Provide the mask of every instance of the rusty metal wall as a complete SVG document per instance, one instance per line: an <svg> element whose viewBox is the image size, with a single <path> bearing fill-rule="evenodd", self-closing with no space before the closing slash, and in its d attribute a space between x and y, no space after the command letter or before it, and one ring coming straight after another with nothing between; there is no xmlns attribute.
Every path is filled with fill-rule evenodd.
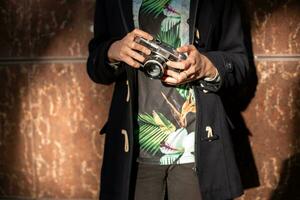
<svg viewBox="0 0 300 200"><path fill-rule="evenodd" d="M92 35L91 31L94 8L94 0L1 0L0 5L0 199L97 199L103 144L103 137L97 134L106 119L113 87L93 84L87 76L85 66L87 51L87 44ZM233 137L236 147L238 160L246 190L240 200L289 200L300 199L300 127L300 2L296 0L252 0L242 3L243 16L249 49L253 48L254 60L252 71L253 75L248 88L237 97L241 101L231 113L236 126L236 131Z"/></svg>

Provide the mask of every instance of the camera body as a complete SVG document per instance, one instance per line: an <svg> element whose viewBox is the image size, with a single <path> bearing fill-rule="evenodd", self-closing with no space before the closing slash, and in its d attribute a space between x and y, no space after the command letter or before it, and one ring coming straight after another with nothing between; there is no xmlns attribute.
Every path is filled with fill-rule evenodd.
<svg viewBox="0 0 300 200"><path fill-rule="evenodd" d="M183 53L180 53L176 51L173 47L157 39L151 40L147 40L141 37L136 37L134 41L148 48L151 52L151 54L146 56L146 58L141 68L145 74L147 76L152 79L160 79L163 77L166 67L166 62L170 60L171 61L179 61L184 60L188 57Z"/></svg>

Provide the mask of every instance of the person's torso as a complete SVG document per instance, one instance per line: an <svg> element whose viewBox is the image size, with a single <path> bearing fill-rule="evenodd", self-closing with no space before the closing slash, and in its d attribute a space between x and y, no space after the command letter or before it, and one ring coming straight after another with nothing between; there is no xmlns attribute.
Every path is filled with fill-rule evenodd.
<svg viewBox="0 0 300 200"><path fill-rule="evenodd" d="M175 87L162 84L161 80L149 79L142 71L138 71L138 100L139 104L138 108L138 127L136 127L135 134L138 138L140 150L138 161L144 163L164 165L190 163L194 161L195 114L196 110L194 93L189 84ZM163 1L149 0L133 0L133 14L135 27L147 32L162 41L169 44L175 48L189 43L189 26L187 22L190 10L190 0L167 0Z"/></svg>

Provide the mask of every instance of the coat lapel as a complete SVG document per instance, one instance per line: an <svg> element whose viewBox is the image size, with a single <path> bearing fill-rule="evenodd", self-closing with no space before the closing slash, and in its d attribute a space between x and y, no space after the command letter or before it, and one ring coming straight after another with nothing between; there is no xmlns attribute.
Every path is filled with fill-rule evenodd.
<svg viewBox="0 0 300 200"><path fill-rule="evenodd" d="M130 32L134 29L133 15L132 11L133 1L131 0L118 0L118 4L120 13L122 20L121 18L123 25L125 34L129 33ZM132 98L134 99L133 91L136 89L137 71L137 70L127 65L125 65L126 67L127 78L129 82L130 90L131 90Z"/></svg>
<svg viewBox="0 0 300 200"><path fill-rule="evenodd" d="M123 25L125 30L127 33L132 31L134 28L133 15L132 11L132 7L133 1L131 0L118 0L118 3L121 16Z"/></svg>
<svg viewBox="0 0 300 200"><path fill-rule="evenodd" d="M190 34L189 36L190 44L194 44L195 28L197 17L198 5L200 0L191 0L190 13L189 20L190 18L189 22Z"/></svg>

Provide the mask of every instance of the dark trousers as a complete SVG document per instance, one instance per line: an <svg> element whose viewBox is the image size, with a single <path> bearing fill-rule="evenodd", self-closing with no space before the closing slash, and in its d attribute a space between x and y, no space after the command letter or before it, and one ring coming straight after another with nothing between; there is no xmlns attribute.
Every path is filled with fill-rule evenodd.
<svg viewBox="0 0 300 200"><path fill-rule="evenodd" d="M140 163L138 166L136 185L135 194L135 200L166 200L164 199L173 200L202 200L201 195L199 187L197 175L193 169L194 164L186 164L169 166L149 165Z"/></svg>

